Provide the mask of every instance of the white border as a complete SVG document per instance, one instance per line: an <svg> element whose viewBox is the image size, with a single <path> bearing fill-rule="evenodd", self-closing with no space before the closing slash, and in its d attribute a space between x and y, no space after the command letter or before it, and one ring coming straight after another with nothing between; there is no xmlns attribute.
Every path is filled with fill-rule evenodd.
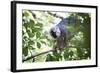
<svg viewBox="0 0 100 73"><path fill-rule="evenodd" d="M21 4L17 4L17 10L16 15L17 13L16 17L17 15L17 26L16 24L17 28L17 45L16 50L17 48L16 52L17 56L16 55L17 59L17 70L28 69L32 69L45 68L60 67L66 67L79 66L94 65L95 65L96 61L95 63L96 59L95 61L96 57L95 59L96 56L95 54L96 52L96 44L95 46L96 41L95 38L96 38L95 34L96 30L96 19L95 21L96 17L95 19L96 15L95 14L96 10L93 8L89 8L73 7L69 7L65 6L67 7L55 6L51 6L39 5L35 5ZM44 10L55 11L59 11L74 12L80 12L87 13L91 13L91 60L88 60L74 61L58 62L54 62L38 63L29 63L31 64L27 63L22 63L22 9L37 10Z"/></svg>

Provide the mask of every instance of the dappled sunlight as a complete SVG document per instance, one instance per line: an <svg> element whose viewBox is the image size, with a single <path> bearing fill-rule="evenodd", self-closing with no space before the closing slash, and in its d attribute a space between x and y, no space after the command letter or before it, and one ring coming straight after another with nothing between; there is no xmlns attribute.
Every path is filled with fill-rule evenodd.
<svg viewBox="0 0 100 73"><path fill-rule="evenodd" d="M80 60L86 60L91 59L91 54L90 49L91 51L90 44L90 18L91 20L90 14L86 13L82 13L66 12L58 12L42 11L24 10L23 11L22 15L23 15L22 35L23 39L22 40L22 46L23 62L27 63L40 62L57 61L63 61ZM55 49L56 48L55 46L57 43L56 39L51 36L50 32L51 28L55 26L65 18L67 18L68 17L73 17L77 18L77 21L73 21L76 23L69 23L66 27L69 34L67 34L66 44L64 48L61 51L59 48ZM62 45L62 42L61 43Z"/></svg>

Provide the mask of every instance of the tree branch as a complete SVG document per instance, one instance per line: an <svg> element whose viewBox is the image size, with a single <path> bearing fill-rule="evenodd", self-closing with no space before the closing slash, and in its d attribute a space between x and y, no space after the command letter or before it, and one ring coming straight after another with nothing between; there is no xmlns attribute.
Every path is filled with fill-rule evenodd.
<svg viewBox="0 0 100 73"><path fill-rule="evenodd" d="M51 52L55 50L54 48L53 50L49 50L38 54L30 56L31 57L27 57L27 58L22 60L23 62L33 58L40 55L45 54L49 52Z"/></svg>
<svg viewBox="0 0 100 73"><path fill-rule="evenodd" d="M63 19L63 17L56 14L54 14L50 12L47 13L53 16L58 18Z"/></svg>
<svg viewBox="0 0 100 73"><path fill-rule="evenodd" d="M43 52L42 52L38 54L30 56L25 59L22 60L23 62L31 59L40 55L44 54L55 51L55 49L51 50L50 50ZM65 48L78 48L80 47L74 46L68 46ZM63 50L64 50L64 49L63 48Z"/></svg>

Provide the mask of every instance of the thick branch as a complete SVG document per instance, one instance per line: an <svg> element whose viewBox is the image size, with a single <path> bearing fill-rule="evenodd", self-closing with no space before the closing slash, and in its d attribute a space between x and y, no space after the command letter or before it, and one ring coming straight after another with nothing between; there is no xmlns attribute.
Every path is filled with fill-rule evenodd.
<svg viewBox="0 0 100 73"><path fill-rule="evenodd" d="M22 60L23 62L31 59L40 55L44 54L55 51L55 49L51 50L49 50L44 52L38 53L40 54L33 55L29 57L27 57L27 58ZM67 48L76 48L76 46L67 46ZM78 46L77 48L79 48ZM64 50L64 49L63 48L63 50Z"/></svg>
<svg viewBox="0 0 100 73"><path fill-rule="evenodd" d="M27 58L22 60L23 62L33 58L40 55L45 54L49 52L55 51L53 50L49 50L35 55L33 55L29 57L27 57Z"/></svg>

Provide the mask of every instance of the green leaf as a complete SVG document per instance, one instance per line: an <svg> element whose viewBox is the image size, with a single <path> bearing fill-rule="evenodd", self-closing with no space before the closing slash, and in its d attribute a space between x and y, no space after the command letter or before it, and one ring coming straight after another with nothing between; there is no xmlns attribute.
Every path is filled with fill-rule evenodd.
<svg viewBox="0 0 100 73"><path fill-rule="evenodd" d="M41 46L41 45L38 41L37 43L37 46L40 50Z"/></svg>
<svg viewBox="0 0 100 73"><path fill-rule="evenodd" d="M25 17L29 16L29 13L25 11L24 14L24 16L27 16Z"/></svg>
<svg viewBox="0 0 100 73"><path fill-rule="evenodd" d="M36 26L43 27L43 24L41 23L37 23Z"/></svg>
<svg viewBox="0 0 100 73"><path fill-rule="evenodd" d="M23 53L26 57L28 54L28 47L24 47L23 49Z"/></svg>
<svg viewBox="0 0 100 73"><path fill-rule="evenodd" d="M46 46L46 42L42 40L41 39L41 43L45 44Z"/></svg>
<svg viewBox="0 0 100 73"><path fill-rule="evenodd" d="M65 52L64 53L64 59L67 60L69 56L69 54Z"/></svg>
<svg viewBox="0 0 100 73"><path fill-rule="evenodd" d="M74 53L72 52L74 51L70 51L69 53L71 57L72 57Z"/></svg>
<svg viewBox="0 0 100 73"><path fill-rule="evenodd" d="M77 51L78 52L78 56L81 60L83 57L83 50L80 48L79 47Z"/></svg>
<svg viewBox="0 0 100 73"><path fill-rule="evenodd" d="M54 50L53 55L55 57L56 61L60 61L58 60L62 58L61 53L55 52Z"/></svg>
<svg viewBox="0 0 100 73"><path fill-rule="evenodd" d="M33 19L32 21L31 19L29 24L30 28L34 28L35 23L34 23Z"/></svg>
<svg viewBox="0 0 100 73"><path fill-rule="evenodd" d="M34 37L34 35L35 34L31 33L28 29L27 32L29 36L30 37Z"/></svg>
<svg viewBox="0 0 100 73"><path fill-rule="evenodd" d="M30 51L31 50L35 50L37 48L32 47L34 46L29 46Z"/></svg>
<svg viewBox="0 0 100 73"><path fill-rule="evenodd" d="M32 47L32 50L35 50L37 48Z"/></svg>
<svg viewBox="0 0 100 73"><path fill-rule="evenodd" d="M67 49L65 50L63 55L65 60L68 60L69 56L69 51L68 53L69 49L65 48Z"/></svg>
<svg viewBox="0 0 100 73"><path fill-rule="evenodd" d="M24 23L23 26L27 29L28 28L32 28L30 29L34 28L34 24L35 24L33 20L29 20L31 21L27 23Z"/></svg>
<svg viewBox="0 0 100 73"><path fill-rule="evenodd" d="M48 54L46 60L47 61L57 61L55 57L54 57L50 54Z"/></svg>
<svg viewBox="0 0 100 73"><path fill-rule="evenodd" d="M36 27L32 28L32 33L39 32L40 32L41 29L39 28L34 28Z"/></svg>
<svg viewBox="0 0 100 73"><path fill-rule="evenodd" d="M30 45L33 45L35 42L31 40L27 43Z"/></svg>
<svg viewBox="0 0 100 73"><path fill-rule="evenodd" d="M40 38L41 34L40 32L37 32L36 35L37 38Z"/></svg>

